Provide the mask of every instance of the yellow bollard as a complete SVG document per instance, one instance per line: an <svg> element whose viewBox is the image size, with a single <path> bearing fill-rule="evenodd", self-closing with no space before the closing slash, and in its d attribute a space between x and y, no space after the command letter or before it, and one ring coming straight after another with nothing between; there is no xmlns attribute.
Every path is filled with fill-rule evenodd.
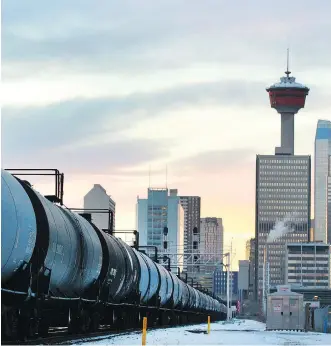
<svg viewBox="0 0 331 346"><path fill-rule="evenodd" d="M146 338L147 322L147 317L144 317L143 320L143 326L142 341L142 346L145 346L146 344Z"/></svg>
<svg viewBox="0 0 331 346"><path fill-rule="evenodd" d="M207 333L210 334L210 316L208 316L208 329Z"/></svg>

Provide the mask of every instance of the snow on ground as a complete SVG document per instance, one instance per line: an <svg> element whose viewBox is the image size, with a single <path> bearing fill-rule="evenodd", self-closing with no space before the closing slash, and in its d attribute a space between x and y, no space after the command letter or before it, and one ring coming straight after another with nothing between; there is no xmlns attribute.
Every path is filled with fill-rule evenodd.
<svg viewBox="0 0 331 346"><path fill-rule="evenodd" d="M269 331L265 331L265 324L263 323L251 320L233 320L229 322L219 322L211 324L211 331L209 335L204 333L197 333L197 331L207 331L207 324L188 326L147 331L147 338L146 345L289 345L331 345L331 334L295 332L288 332L284 331L280 332ZM117 336L112 336L108 338L89 340L81 340L76 344L111 345L141 345L142 340L141 333L132 333L127 335Z"/></svg>

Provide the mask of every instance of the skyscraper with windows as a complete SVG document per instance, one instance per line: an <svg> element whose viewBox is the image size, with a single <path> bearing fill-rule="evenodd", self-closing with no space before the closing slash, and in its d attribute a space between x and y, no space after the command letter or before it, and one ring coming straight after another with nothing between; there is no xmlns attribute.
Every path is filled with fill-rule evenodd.
<svg viewBox="0 0 331 346"><path fill-rule="evenodd" d="M182 208L183 206L184 214L184 253L187 254L194 252L198 252L199 247L200 221L201 202L201 198L197 196L180 196L180 201ZM193 267L184 265L184 271L187 271L189 278L191 273L195 271ZM186 259L188 259L188 255L185 255Z"/></svg>
<svg viewBox="0 0 331 346"><path fill-rule="evenodd" d="M265 258L265 247L267 246L267 260L270 266L270 285L273 286L284 284L285 243L289 242L293 243L298 242L306 242L309 240L310 220L310 210L311 160L310 156L290 155L258 155L256 163L256 237L258 246L256 248L256 264L258 280L256 286L260 292L263 285L263 265ZM285 234L267 244L267 239L270 231L276 227L280 235ZM285 221L285 225L283 226L279 221ZM286 235L285 227L290 231Z"/></svg>
<svg viewBox="0 0 331 346"><path fill-rule="evenodd" d="M329 155L329 166L327 182L327 243L330 244L331 244L331 155Z"/></svg>
<svg viewBox="0 0 331 346"><path fill-rule="evenodd" d="M205 259L199 262L200 264L194 267L196 271L195 276L196 278L202 286L212 291L213 283L213 272L218 269L223 269L218 263L223 262L223 244L224 232L222 218L210 217L201 218L200 222L199 247L199 254L196 255L199 261L199 257Z"/></svg>
<svg viewBox="0 0 331 346"><path fill-rule="evenodd" d="M160 257L169 252L177 252L184 248L184 211L180 203L180 199L175 189L171 189L169 194L168 188L148 188L148 198L144 199L137 198L137 229L139 233L139 246L156 246ZM180 263L174 264L183 270L183 260ZM149 249L145 249L147 253L151 254L153 251ZM167 249L164 248L164 241L167 241ZM164 231L167 226L168 232L165 236Z"/></svg>
<svg viewBox="0 0 331 346"><path fill-rule="evenodd" d="M331 229L328 229L327 220L328 187L329 163L329 157L331 154L331 121L325 120L318 120L315 139L315 152L314 169L315 173L314 180L314 217L315 221L314 234L314 240L326 242L331 235L328 238L328 234L331 233Z"/></svg>

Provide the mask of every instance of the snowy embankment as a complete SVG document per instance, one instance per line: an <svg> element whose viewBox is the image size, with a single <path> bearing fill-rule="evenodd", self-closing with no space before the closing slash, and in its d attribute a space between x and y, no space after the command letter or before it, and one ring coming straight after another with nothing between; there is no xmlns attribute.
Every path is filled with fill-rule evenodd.
<svg viewBox="0 0 331 346"><path fill-rule="evenodd" d="M147 331L147 345L331 345L331 334L295 332L281 332L265 331L265 324L263 323L251 320L234 320L230 322L220 322L211 324L211 330L210 334L204 334L207 330L207 324L203 324L191 326L163 329L153 330ZM141 345L141 333L134 333L129 335L117 336L112 336L108 338L91 340L82 340L75 344L112 345Z"/></svg>

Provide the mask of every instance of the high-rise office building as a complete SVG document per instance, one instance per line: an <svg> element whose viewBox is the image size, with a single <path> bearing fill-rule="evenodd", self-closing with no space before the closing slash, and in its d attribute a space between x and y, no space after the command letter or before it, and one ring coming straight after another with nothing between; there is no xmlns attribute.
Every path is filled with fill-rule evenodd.
<svg viewBox="0 0 331 346"><path fill-rule="evenodd" d="M186 259L194 253L198 253L199 249L198 242L199 244L200 224L201 198L197 196L180 196L180 203L183 208L184 212L184 253L189 255L185 255ZM194 272L194 268L192 266L188 266L184 265L184 269L190 277L190 273Z"/></svg>
<svg viewBox="0 0 331 346"><path fill-rule="evenodd" d="M116 204L114 200L109 196L104 188L99 184L94 184L93 188L84 196L84 209L88 212L89 209L107 209L113 212L113 232L115 229L115 212ZM99 213L91 211L92 221L98 228L103 229L108 229L109 225L109 214L105 213Z"/></svg>
<svg viewBox="0 0 331 346"><path fill-rule="evenodd" d="M315 221L314 234L314 240L319 241L326 242L328 237L327 222L327 191L329 164L329 157L331 154L331 121L325 120L318 120L315 139L315 159L314 168L315 172L314 183L314 217Z"/></svg>
<svg viewBox="0 0 331 346"><path fill-rule="evenodd" d="M327 243L330 244L331 244L331 155L329 155L329 168L327 182Z"/></svg>
<svg viewBox="0 0 331 346"><path fill-rule="evenodd" d="M263 275L264 251L269 233L275 227L278 222L283 220L285 222L284 226L279 223L279 232L283 232L285 227L291 231L268 244L267 255L270 268L270 285L273 286L284 284L284 272L283 272L285 256L285 242L305 242L309 241L310 219L310 156L278 155L258 155L256 165L257 176L256 207L256 239L258 239L257 255L258 281L257 286L260 291L263 285Z"/></svg>
<svg viewBox="0 0 331 346"><path fill-rule="evenodd" d="M277 226L279 237L275 237L267 247L267 262L269 262L269 282L272 287L284 283L285 242L308 242L310 226L310 204L311 198L310 194L311 182L311 157L294 155L294 115L305 106L305 101L309 91L307 87L297 82L294 77L290 77L290 72L287 67L286 76L281 78L279 83L275 83L267 89L271 106L281 115L281 146L275 149L275 155L257 155L256 162L256 194L255 265L255 297L261 299L264 273L263 268L267 238L272 229Z"/></svg>
<svg viewBox="0 0 331 346"><path fill-rule="evenodd" d="M160 257L169 253L176 253L184 250L184 211L180 203L180 199L176 189L171 189L169 194L168 188L148 188L148 199L143 199L137 198L137 229L139 233L139 246L156 246ZM182 258L176 263L171 263L174 265L182 270L183 270L183 260ZM152 254L153 250L146 249L147 254ZM165 236L164 231L165 227L169 230ZM167 244L167 248L164 248L164 244L165 240Z"/></svg>
<svg viewBox="0 0 331 346"><path fill-rule="evenodd" d="M195 270L196 270L194 274L196 278L202 286L212 291L213 283L213 272L217 269L222 269L217 263L223 263L223 244L224 230L222 220L221 218L212 217L200 218L200 232L199 255L197 255L197 260L200 255L205 261L201 261L199 265L195 266Z"/></svg>
<svg viewBox="0 0 331 346"><path fill-rule="evenodd" d="M314 289L315 288L322 289L320 288L329 289L330 285L330 245L319 243L311 243L293 244L287 244L286 250L285 279L285 283L294 286Z"/></svg>

